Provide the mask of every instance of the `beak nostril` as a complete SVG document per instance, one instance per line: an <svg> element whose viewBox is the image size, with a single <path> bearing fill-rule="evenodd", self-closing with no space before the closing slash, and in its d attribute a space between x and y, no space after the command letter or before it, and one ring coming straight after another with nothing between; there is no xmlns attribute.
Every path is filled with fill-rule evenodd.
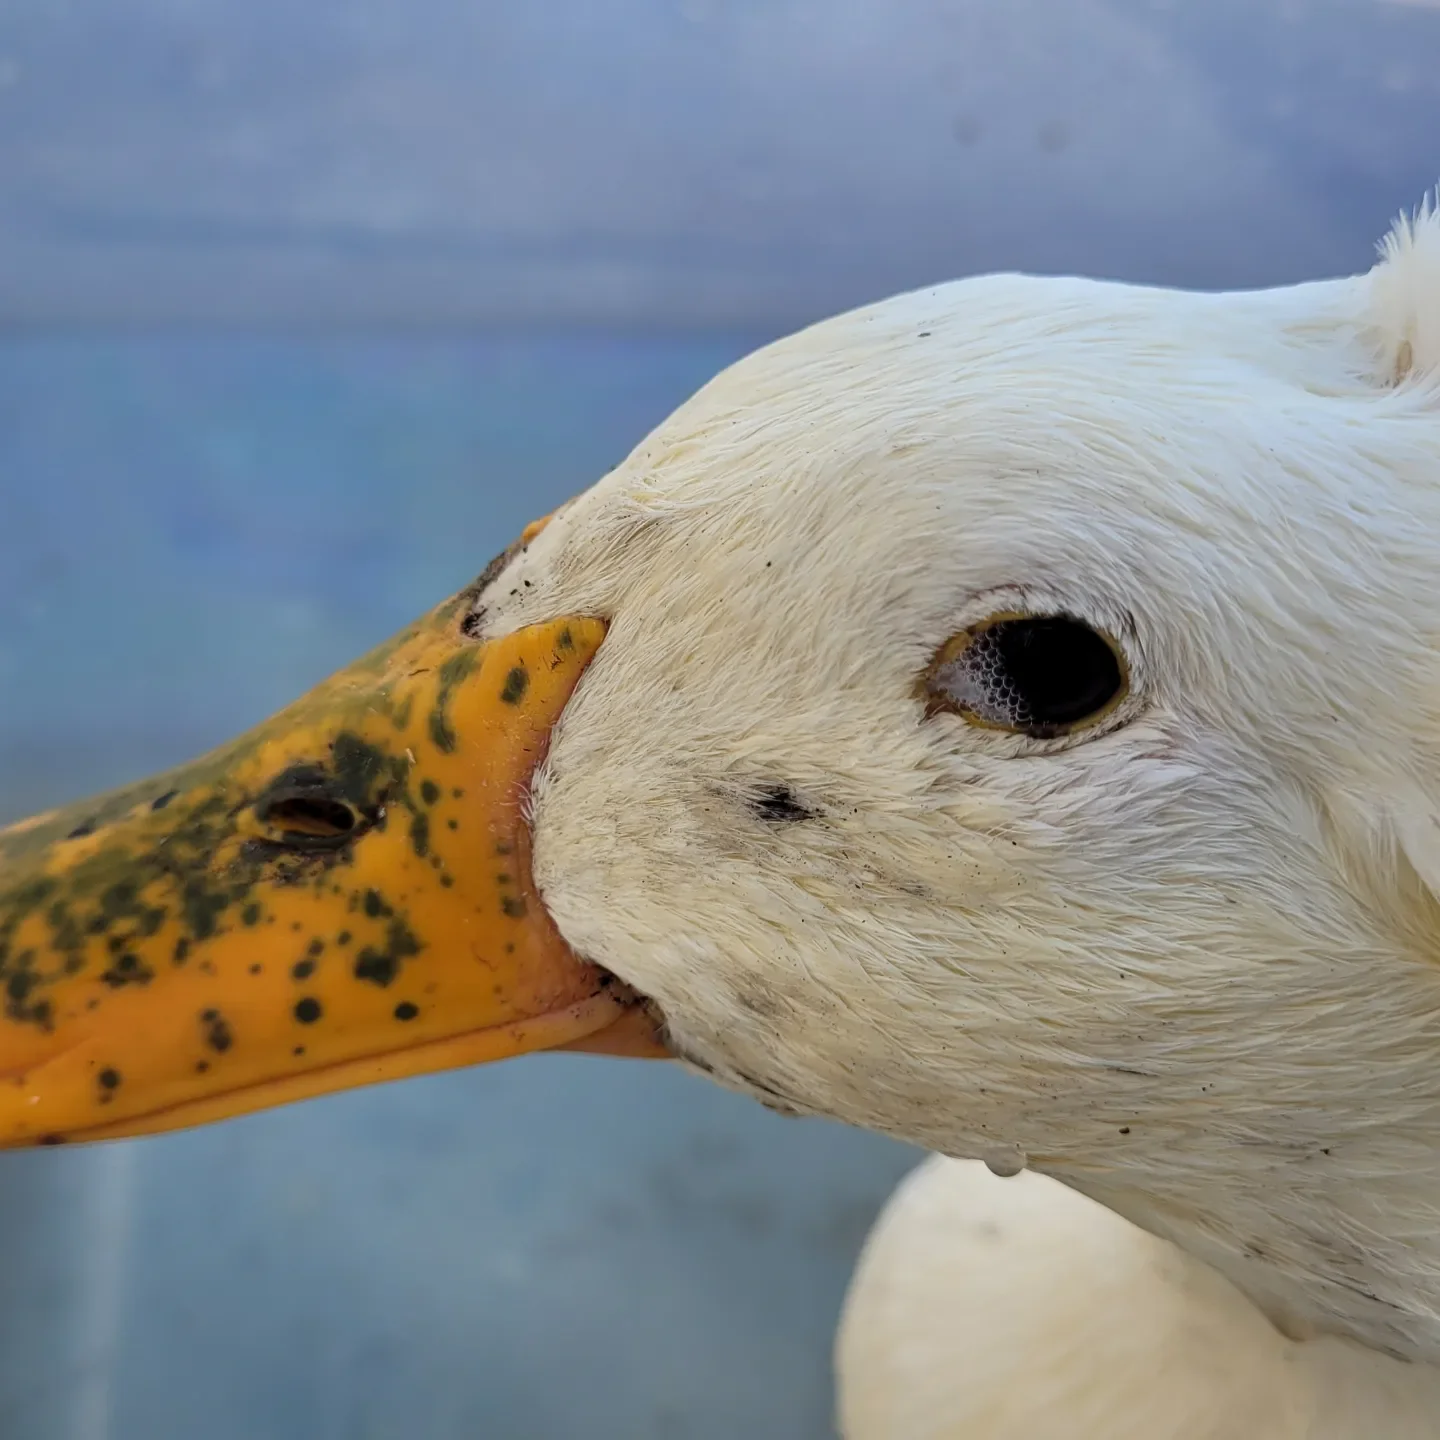
<svg viewBox="0 0 1440 1440"><path fill-rule="evenodd" d="M298 849L326 848L342 844L353 836L358 824L357 816L349 805L331 796L308 792L271 795L257 807L257 817L277 842Z"/></svg>

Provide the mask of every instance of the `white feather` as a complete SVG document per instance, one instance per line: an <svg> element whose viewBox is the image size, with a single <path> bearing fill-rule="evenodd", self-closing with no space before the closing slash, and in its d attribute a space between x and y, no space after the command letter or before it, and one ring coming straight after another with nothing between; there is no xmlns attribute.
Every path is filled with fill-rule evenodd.
<svg viewBox="0 0 1440 1440"><path fill-rule="evenodd" d="M1397 383L1410 378L1433 380L1440 368L1440 224L1437 220L1436 203L1440 201L1439 191L1433 199L1428 196L1414 216L1401 216L1380 245L1381 262L1373 273L1371 283L1371 316L1381 362L1381 374Z"/></svg>
<svg viewBox="0 0 1440 1440"><path fill-rule="evenodd" d="M934 1158L910 1175L893 1197L869 1238L850 1288L836 1347L839 1422L844 1440L1323 1440L1421 1440L1435 1434L1440 1413L1440 1374L1328 1337L1299 1343L1282 1336L1242 1294L1207 1266L1052 1180L1030 1173L1002 1182L978 1164Z"/></svg>

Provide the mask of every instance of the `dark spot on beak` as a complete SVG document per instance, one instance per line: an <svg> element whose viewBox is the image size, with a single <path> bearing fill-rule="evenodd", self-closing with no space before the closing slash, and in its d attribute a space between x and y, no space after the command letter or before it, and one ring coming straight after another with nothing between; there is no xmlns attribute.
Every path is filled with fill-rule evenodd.
<svg viewBox="0 0 1440 1440"><path fill-rule="evenodd" d="M430 738L439 750L445 753L452 753L456 747L457 737L449 723L448 716L438 708L431 712L427 722Z"/></svg>
<svg viewBox="0 0 1440 1440"><path fill-rule="evenodd" d="M301 1024L313 1024L321 1018L322 1010L320 1002L312 997L305 997L298 1001L294 1007L294 1017Z"/></svg>
<svg viewBox="0 0 1440 1440"><path fill-rule="evenodd" d="M393 1013L395 1018L400 1021L410 1021L417 1017L419 1012L417 1006L410 1002L400 1002L394 1009Z"/></svg>
<svg viewBox="0 0 1440 1440"><path fill-rule="evenodd" d="M313 974L315 967L314 961L310 959L302 959L294 964L292 968L292 977L297 980L305 980Z"/></svg>
<svg viewBox="0 0 1440 1440"><path fill-rule="evenodd" d="M241 911L241 919L243 924L248 927L252 927L258 923L262 914L262 906L257 902L252 901L246 904Z"/></svg>
<svg viewBox="0 0 1440 1440"><path fill-rule="evenodd" d="M525 899L506 895L501 902L501 910L508 917L514 919L521 919L527 914Z"/></svg>
<svg viewBox="0 0 1440 1440"><path fill-rule="evenodd" d="M503 703L517 705L528 689L528 673L523 666L514 666L509 671L499 697Z"/></svg>
<svg viewBox="0 0 1440 1440"><path fill-rule="evenodd" d="M100 978L106 985L116 989L132 984L147 984L153 977L153 972L131 951L119 955L108 969L102 972Z"/></svg>
<svg viewBox="0 0 1440 1440"><path fill-rule="evenodd" d="M428 805L434 805L440 796L440 788L432 781L427 779L421 782L420 791L423 801Z"/></svg>
<svg viewBox="0 0 1440 1440"><path fill-rule="evenodd" d="M448 709L456 688L473 670L480 652L476 650L466 650L453 655L442 664L439 671L439 683L435 703L427 719L427 729L433 743L444 753L453 753L457 743L457 737L449 718Z"/></svg>
<svg viewBox="0 0 1440 1440"><path fill-rule="evenodd" d="M401 917L391 919L383 948L371 945L362 948L354 962L353 973L357 979L385 987L393 983L404 960L419 953L421 944Z"/></svg>
<svg viewBox="0 0 1440 1440"><path fill-rule="evenodd" d="M112 1067L107 1067L98 1074L98 1080L101 1087L107 1091L114 1091L121 1083L121 1074Z"/></svg>
<svg viewBox="0 0 1440 1440"><path fill-rule="evenodd" d="M178 789L172 789L156 797L151 803L150 808L152 812L157 812L166 808L179 794Z"/></svg>
<svg viewBox="0 0 1440 1440"><path fill-rule="evenodd" d="M136 901L136 886L131 881L120 881L109 886L101 895L101 909L104 916L112 918L123 916L131 910Z"/></svg>
<svg viewBox="0 0 1440 1440"><path fill-rule="evenodd" d="M186 921L195 938L203 940L211 937L217 932L219 918L230 902L225 895L208 890L203 882L187 881L182 894L182 907Z"/></svg>
<svg viewBox="0 0 1440 1440"><path fill-rule="evenodd" d="M223 1053L229 1049L233 1042L233 1035L227 1022L217 1009L208 1009L200 1013L200 1017L205 1037L205 1044L218 1053Z"/></svg>
<svg viewBox="0 0 1440 1440"><path fill-rule="evenodd" d="M364 947L356 958L353 973L357 979L385 987L392 983L395 978L398 967L393 958L371 947Z"/></svg>
<svg viewBox="0 0 1440 1440"><path fill-rule="evenodd" d="M66 838L72 840L86 837L94 833L96 826L95 818L89 818L69 832Z"/></svg>

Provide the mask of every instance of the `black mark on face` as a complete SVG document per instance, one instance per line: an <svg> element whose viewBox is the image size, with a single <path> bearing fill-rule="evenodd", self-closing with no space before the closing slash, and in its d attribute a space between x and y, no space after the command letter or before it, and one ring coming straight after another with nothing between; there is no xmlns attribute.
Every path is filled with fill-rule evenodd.
<svg viewBox="0 0 1440 1440"><path fill-rule="evenodd" d="M303 1024L313 1024L321 1018L322 1010L320 1002L312 997L305 997L297 1002L293 1012L296 1020Z"/></svg>
<svg viewBox="0 0 1440 1440"><path fill-rule="evenodd" d="M750 808L757 818L768 823L796 822L815 818L819 812L802 802L791 788L785 785L772 785L758 791L750 801Z"/></svg>
<svg viewBox="0 0 1440 1440"><path fill-rule="evenodd" d="M486 616L484 608L472 608L478 598L498 577L521 548L521 542L517 540L490 561L481 573L462 595L461 602L470 612L465 617L460 627L463 634L470 638L480 638Z"/></svg>
<svg viewBox="0 0 1440 1440"><path fill-rule="evenodd" d="M393 1013L395 1018L400 1021L410 1021L417 1017L419 1012L417 1006L410 1002L402 1002L396 1005Z"/></svg>

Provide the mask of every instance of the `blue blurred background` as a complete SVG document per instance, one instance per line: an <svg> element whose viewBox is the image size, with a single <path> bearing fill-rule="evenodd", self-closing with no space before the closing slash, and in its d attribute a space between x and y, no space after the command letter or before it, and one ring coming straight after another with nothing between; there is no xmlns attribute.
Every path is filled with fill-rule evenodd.
<svg viewBox="0 0 1440 1440"><path fill-rule="evenodd" d="M1275 283L1365 268L1388 220L1440 177L1440 5L1423 0L551 0L523 5L491 0L0 0L0 820L121 781L188 755L253 722L465 581L525 523L599 476L690 390L757 341L893 290L988 268L1067 270L1206 287ZM538 1059L328 1100L187 1135L75 1152L0 1155L0 1436L5 1440L650 1440L799 1440L830 1435L829 1340L848 1270L869 1221L911 1154L819 1122L787 1122L668 1069L570 1056Z"/></svg>

